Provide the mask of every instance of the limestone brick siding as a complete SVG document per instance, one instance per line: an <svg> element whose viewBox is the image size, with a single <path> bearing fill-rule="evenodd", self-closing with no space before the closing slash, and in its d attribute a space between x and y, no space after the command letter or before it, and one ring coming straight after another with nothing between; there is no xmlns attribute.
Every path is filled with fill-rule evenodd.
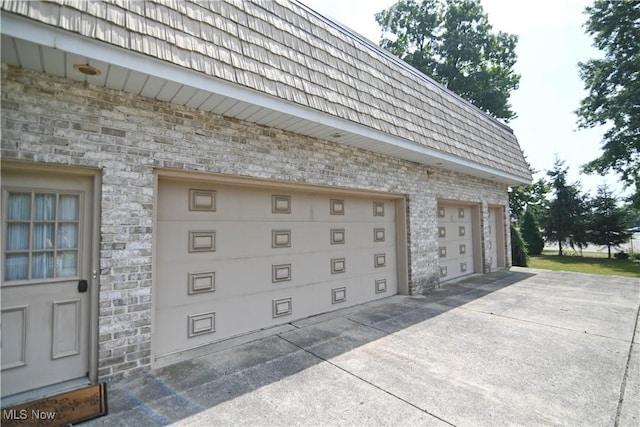
<svg viewBox="0 0 640 427"><path fill-rule="evenodd" d="M453 199L480 205L483 224L487 221L489 206L507 206L507 189L505 185L304 136L103 88L88 85L8 66L2 64L2 158L39 163L96 167L102 169L99 316L99 375L101 379L122 375L148 366L151 361L152 265L154 168L172 168L330 186L402 193L408 195L409 293L420 294L438 285L437 203L441 199ZM483 241L488 234L487 227L483 226Z"/></svg>

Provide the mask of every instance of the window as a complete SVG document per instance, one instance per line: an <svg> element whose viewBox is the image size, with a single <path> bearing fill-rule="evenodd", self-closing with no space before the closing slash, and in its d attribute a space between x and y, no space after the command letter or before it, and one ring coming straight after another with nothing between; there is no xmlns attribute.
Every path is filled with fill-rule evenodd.
<svg viewBox="0 0 640 427"><path fill-rule="evenodd" d="M57 278L78 276L80 205L80 195L67 193L9 192L6 201L5 221L6 225L5 252L5 281Z"/></svg>

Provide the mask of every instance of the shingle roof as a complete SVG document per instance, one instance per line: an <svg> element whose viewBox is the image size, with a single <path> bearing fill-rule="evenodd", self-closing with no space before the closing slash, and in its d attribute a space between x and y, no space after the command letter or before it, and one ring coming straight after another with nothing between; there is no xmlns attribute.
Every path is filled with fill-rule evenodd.
<svg viewBox="0 0 640 427"><path fill-rule="evenodd" d="M239 0L209 1L189 0L88 2L56 0L52 2L4 2L2 9L104 42L166 61L346 120L485 166L529 180L528 166L516 138L509 128L432 81L408 65L350 31L298 3L285 0L254 2Z"/></svg>

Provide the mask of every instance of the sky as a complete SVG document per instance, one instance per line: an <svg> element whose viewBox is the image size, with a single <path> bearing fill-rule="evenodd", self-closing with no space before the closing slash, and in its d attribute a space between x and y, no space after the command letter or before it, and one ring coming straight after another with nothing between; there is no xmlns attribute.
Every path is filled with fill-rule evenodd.
<svg viewBox="0 0 640 427"><path fill-rule="evenodd" d="M594 0L480 0L494 32L502 31L518 35L519 39L516 51L518 59L514 69L521 77L519 89L511 93L510 102L518 117L508 123L513 130L530 165L539 172L534 175L534 179L545 177L545 171L552 169L556 155L569 167L568 177L570 183L579 182L582 191L594 195L598 186L606 183L618 196L627 194L616 175L601 176L580 174L581 166L601 155L601 139L607 128L578 129L575 110L579 108L580 102L587 94L579 74L578 62L600 57L602 53L592 46L592 38L585 34L583 25L587 18L583 13L585 7L592 4ZM396 0L299 0L304 4L347 27L377 44L380 39L381 31L374 18L374 14L393 5Z"/></svg>

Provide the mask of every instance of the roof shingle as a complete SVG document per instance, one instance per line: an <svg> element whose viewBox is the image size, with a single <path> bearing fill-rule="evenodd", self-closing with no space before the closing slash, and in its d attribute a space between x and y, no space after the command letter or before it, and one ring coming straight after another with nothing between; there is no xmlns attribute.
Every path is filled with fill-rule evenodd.
<svg viewBox="0 0 640 427"><path fill-rule="evenodd" d="M526 179L531 179L528 167L518 143L510 129L386 52L352 32L298 3L287 0L256 2L237 0L211 1L186 0L182 1L159 0L147 1L72 2L54 0L45 2L4 2L1 8L17 14L204 73L234 83L240 84L270 95L384 132L390 135Z"/></svg>

